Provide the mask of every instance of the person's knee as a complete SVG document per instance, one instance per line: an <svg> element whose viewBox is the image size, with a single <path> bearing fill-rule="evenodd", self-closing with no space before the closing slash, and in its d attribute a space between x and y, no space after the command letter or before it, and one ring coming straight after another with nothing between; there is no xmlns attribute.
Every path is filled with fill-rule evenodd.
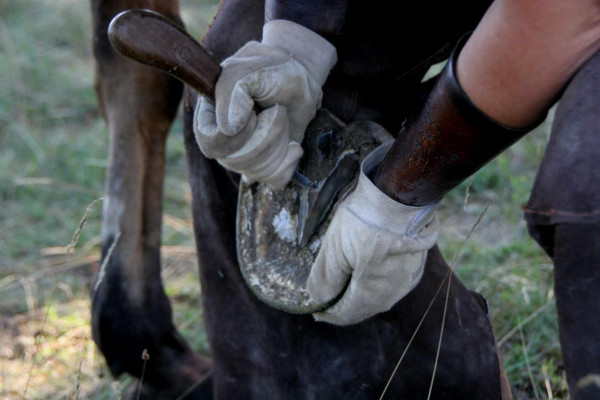
<svg viewBox="0 0 600 400"><path fill-rule="evenodd" d="M549 257L553 257L554 253L554 245L555 229L555 225L545 225L537 224L533 222L528 219L528 215L526 214L525 218L527 222L528 233L538 244L546 253Z"/></svg>

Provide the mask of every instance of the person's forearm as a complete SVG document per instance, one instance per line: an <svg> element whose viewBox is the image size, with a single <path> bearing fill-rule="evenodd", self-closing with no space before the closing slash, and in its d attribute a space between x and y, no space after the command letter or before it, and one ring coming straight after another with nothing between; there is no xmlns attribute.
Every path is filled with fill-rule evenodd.
<svg viewBox="0 0 600 400"><path fill-rule="evenodd" d="M458 80L473 103L486 114L502 124L514 127L528 126L546 112L567 82L581 65L600 47L600 2L593 0L496 0L489 9L459 56L457 66Z"/></svg>
<svg viewBox="0 0 600 400"><path fill-rule="evenodd" d="M588 0L575 0L568 2L557 0L497 0L490 8L476 30L462 49L458 49L433 90L422 112L399 136L375 178L376 185L390 197L405 204L424 205L437 201L541 121L568 81L576 71L600 46L600 2Z"/></svg>

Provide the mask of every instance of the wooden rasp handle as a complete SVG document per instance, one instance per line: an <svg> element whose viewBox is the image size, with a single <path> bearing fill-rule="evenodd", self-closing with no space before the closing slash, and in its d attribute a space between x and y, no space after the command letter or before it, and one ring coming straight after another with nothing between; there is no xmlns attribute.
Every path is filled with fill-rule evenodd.
<svg viewBox="0 0 600 400"><path fill-rule="evenodd" d="M108 37L113 47L121 54L140 63L157 68L192 87L201 94L214 101L216 83L222 70L219 64L206 49L186 32L161 14L148 10L136 10L123 11L112 19L108 29ZM292 181L301 187L312 188L316 185L296 170L292 177Z"/></svg>
<svg viewBox="0 0 600 400"><path fill-rule="evenodd" d="M127 57L149 66L157 68L189 85L205 96L214 99L214 93L217 80L221 70L220 66L206 49L186 32L161 14L147 10L128 10L117 15L111 22L108 29L108 37L113 47L120 53Z"/></svg>

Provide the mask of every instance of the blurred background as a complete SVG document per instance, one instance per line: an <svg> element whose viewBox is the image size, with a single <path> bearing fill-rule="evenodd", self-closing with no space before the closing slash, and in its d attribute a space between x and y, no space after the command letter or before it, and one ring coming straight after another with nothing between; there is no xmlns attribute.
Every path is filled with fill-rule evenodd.
<svg viewBox="0 0 600 400"><path fill-rule="evenodd" d="M0 0L0 399L120 399L132 382L126 377L113 380L91 338L89 288L99 267L101 200L106 170L108 133L98 109L94 89L94 66L91 51L91 28L89 2L80 0ZM440 244L449 263L456 255L455 270L467 286L487 297L507 373L517 399L568 399L568 394L557 335L551 262L528 236L520 207L526 203L549 133L549 121L450 194L439 208L442 225ZM163 278L174 309L175 323L194 349L208 355L203 326L184 152L179 115L168 141L163 240ZM217 10L217 0L180 0L183 20L194 37L200 38ZM487 205L489 209L466 243L465 239Z"/></svg>

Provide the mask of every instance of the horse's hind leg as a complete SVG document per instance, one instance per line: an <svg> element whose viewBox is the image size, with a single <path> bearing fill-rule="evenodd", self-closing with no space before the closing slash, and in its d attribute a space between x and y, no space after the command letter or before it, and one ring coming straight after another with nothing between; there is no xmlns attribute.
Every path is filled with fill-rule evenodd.
<svg viewBox="0 0 600 400"><path fill-rule="evenodd" d="M570 392L574 400L600 399L600 224L559 224L556 228L554 261L555 271L555 287L559 320L561 346L568 377Z"/></svg>
<svg viewBox="0 0 600 400"><path fill-rule="evenodd" d="M581 69L569 85L562 98L557 110L551 137L525 215L531 234L553 259L555 271L555 287L561 344L571 396L574 400L600 399L600 169L597 164L600 150L600 51Z"/></svg>
<svg viewBox="0 0 600 400"><path fill-rule="evenodd" d="M182 93L182 85L164 74L126 59L115 52L109 44L106 31L111 18L122 10L130 8L151 8L179 21L177 0L146 1L140 0L103 1L92 0L94 28L94 52L97 70L97 91L103 113L110 132L109 159L103 215L102 238L103 258L108 260L104 276L99 278L93 299L92 319L93 337L104 355L113 374L118 375L125 372L140 378L143 372L144 394L153 398L175 398L205 378L208 363L194 354L172 324L170 305L163 289L160 274L160 250L165 141ZM192 394L198 397L203 389L200 384ZM144 352L150 356L148 360L141 359Z"/></svg>

